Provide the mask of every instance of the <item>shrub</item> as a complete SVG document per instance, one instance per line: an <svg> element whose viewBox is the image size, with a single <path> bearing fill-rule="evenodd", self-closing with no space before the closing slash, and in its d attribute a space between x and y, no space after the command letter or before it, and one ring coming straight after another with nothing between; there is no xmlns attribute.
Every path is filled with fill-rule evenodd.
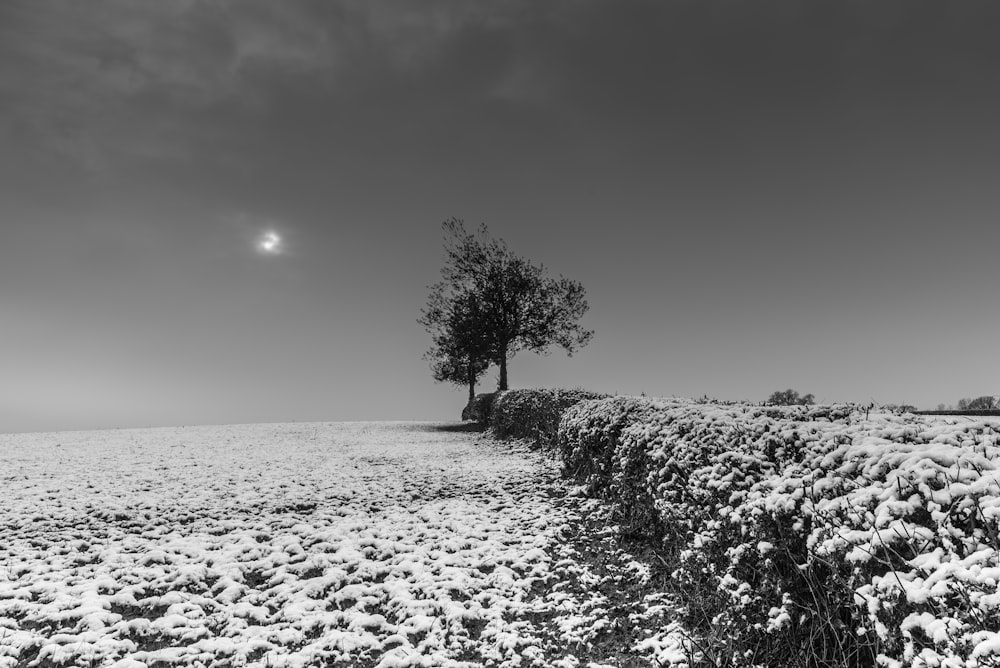
<svg viewBox="0 0 1000 668"><path fill-rule="evenodd" d="M618 397L582 403L567 411L559 428L559 446L568 470L582 474L596 492L610 498L625 527L659 544L670 565L688 629L697 641L702 664L720 666L884 666L898 668L938 665L968 668L999 665L1000 653L1000 558L1000 426L983 421L961 423L890 414L867 415L855 406L732 406Z"/></svg>
<svg viewBox="0 0 1000 668"><path fill-rule="evenodd" d="M476 395L463 409L462 414L462 420L479 422L478 423L484 425L488 423L496 393L484 393Z"/></svg>
<svg viewBox="0 0 1000 668"><path fill-rule="evenodd" d="M771 531L747 532L748 524L726 522L728 516L750 490L775 478L786 467L802 458L806 432L821 421L829 424L829 414L850 416L850 411L812 410L802 407L780 409L681 404L658 412L623 430L610 485L610 495L618 500L622 521L635 532L644 532L648 538L666 542L678 590L687 598L686 622L695 634L724 641L716 650L735 665L810 666L810 651L815 657L844 634L839 626L832 635L822 625L831 609L839 613L841 600L830 603L827 578L821 578L818 596L804 602L803 610L818 609L816 630L805 623L787 642L774 625L772 611L780 610L790 592L799 594L797 568L776 568L769 581L766 560L767 545L787 546L787 538L775 534L782 521L752 525ZM791 552L800 553L802 546L792 541Z"/></svg>
<svg viewBox="0 0 1000 668"><path fill-rule="evenodd" d="M499 438L529 438L542 445L554 444L563 412L571 406L581 401L605 397L608 395L577 389L571 390L549 389L518 389L499 393L493 403L490 425L495 436Z"/></svg>
<svg viewBox="0 0 1000 668"><path fill-rule="evenodd" d="M609 490L612 460L616 452L622 430L634 422L649 417L650 413L663 408L668 404L643 397L616 396L607 398L582 401L568 408L564 413L558 429L557 442L566 472L587 485L589 494Z"/></svg>

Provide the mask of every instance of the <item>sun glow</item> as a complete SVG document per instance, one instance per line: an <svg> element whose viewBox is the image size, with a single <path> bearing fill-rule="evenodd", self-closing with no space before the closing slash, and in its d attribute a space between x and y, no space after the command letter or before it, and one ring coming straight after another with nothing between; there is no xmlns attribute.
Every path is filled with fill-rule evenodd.
<svg viewBox="0 0 1000 668"><path fill-rule="evenodd" d="M263 254L267 254L276 255L281 253L283 249L282 239L277 232L272 230L263 233L258 237L256 246L258 251Z"/></svg>

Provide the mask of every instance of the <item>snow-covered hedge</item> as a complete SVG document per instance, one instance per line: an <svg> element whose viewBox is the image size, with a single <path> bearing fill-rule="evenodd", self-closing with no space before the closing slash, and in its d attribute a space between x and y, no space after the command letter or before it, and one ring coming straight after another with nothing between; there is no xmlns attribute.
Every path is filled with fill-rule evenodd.
<svg viewBox="0 0 1000 668"><path fill-rule="evenodd" d="M466 406L462 412L462 420L467 421L474 421L484 425L488 423L493 402L497 393L484 393L476 395Z"/></svg>
<svg viewBox="0 0 1000 668"><path fill-rule="evenodd" d="M577 389L570 390L556 389L519 389L499 392L493 400L489 423L494 434L500 438L531 438L540 443L549 444L554 442L563 412L571 406L581 401L604 397L608 395Z"/></svg>
<svg viewBox="0 0 1000 668"><path fill-rule="evenodd" d="M865 413L850 406L766 407L618 397L579 404L565 412L557 439L568 469L579 474L592 490L612 500L625 526L662 543L686 602L687 623L704 656L722 666L882 665L892 668L934 666L965 668L1000 666L1000 422Z"/></svg>
<svg viewBox="0 0 1000 668"><path fill-rule="evenodd" d="M644 397L617 396L580 402L570 407L564 412L557 434L557 443L566 471L587 483L589 492L603 493L610 489L612 461L617 451L622 430L633 423L650 417L653 412L677 405L666 400L652 400Z"/></svg>

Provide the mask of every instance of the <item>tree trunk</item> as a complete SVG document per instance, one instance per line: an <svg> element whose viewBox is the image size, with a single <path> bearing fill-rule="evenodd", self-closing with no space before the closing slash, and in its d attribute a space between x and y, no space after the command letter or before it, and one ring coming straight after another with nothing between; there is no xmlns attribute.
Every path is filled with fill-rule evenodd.
<svg viewBox="0 0 1000 668"><path fill-rule="evenodd" d="M469 394L469 401L470 405L474 400L475 396L475 376L473 370L473 366L471 362L467 366L468 372Z"/></svg>
<svg viewBox="0 0 1000 668"><path fill-rule="evenodd" d="M500 359L500 374L498 391L506 391L508 388L507 363L506 355L503 355Z"/></svg>

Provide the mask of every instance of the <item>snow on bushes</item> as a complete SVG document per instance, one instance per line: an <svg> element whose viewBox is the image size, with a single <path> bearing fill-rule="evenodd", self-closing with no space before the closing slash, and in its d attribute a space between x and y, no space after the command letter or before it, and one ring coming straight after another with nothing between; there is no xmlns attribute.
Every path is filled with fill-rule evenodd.
<svg viewBox="0 0 1000 668"><path fill-rule="evenodd" d="M550 444L554 442L563 412L569 407L581 401L604 397L608 395L583 390L539 389L521 389L501 392L497 394L493 402L490 416L490 425L494 434L500 438L530 438L539 443Z"/></svg>
<svg viewBox="0 0 1000 668"><path fill-rule="evenodd" d="M484 425L488 423L492 406L496 393L486 393L476 395L466 406L462 411L462 421L474 421Z"/></svg>
<svg viewBox="0 0 1000 668"><path fill-rule="evenodd" d="M563 415L558 442L567 469L579 475L591 490L613 501L618 517L630 529L662 544L684 604L683 619L705 663L738 666L858 666L975 668L1000 665L1000 426L997 422L864 413L849 406L759 407L619 397L577 404Z"/></svg>
<svg viewBox="0 0 1000 668"><path fill-rule="evenodd" d="M557 443L566 470L573 475L586 481L590 492L609 489L612 463L622 430L633 422L649 417L651 413L674 405L639 397L618 396L579 402L566 410L558 430Z"/></svg>

